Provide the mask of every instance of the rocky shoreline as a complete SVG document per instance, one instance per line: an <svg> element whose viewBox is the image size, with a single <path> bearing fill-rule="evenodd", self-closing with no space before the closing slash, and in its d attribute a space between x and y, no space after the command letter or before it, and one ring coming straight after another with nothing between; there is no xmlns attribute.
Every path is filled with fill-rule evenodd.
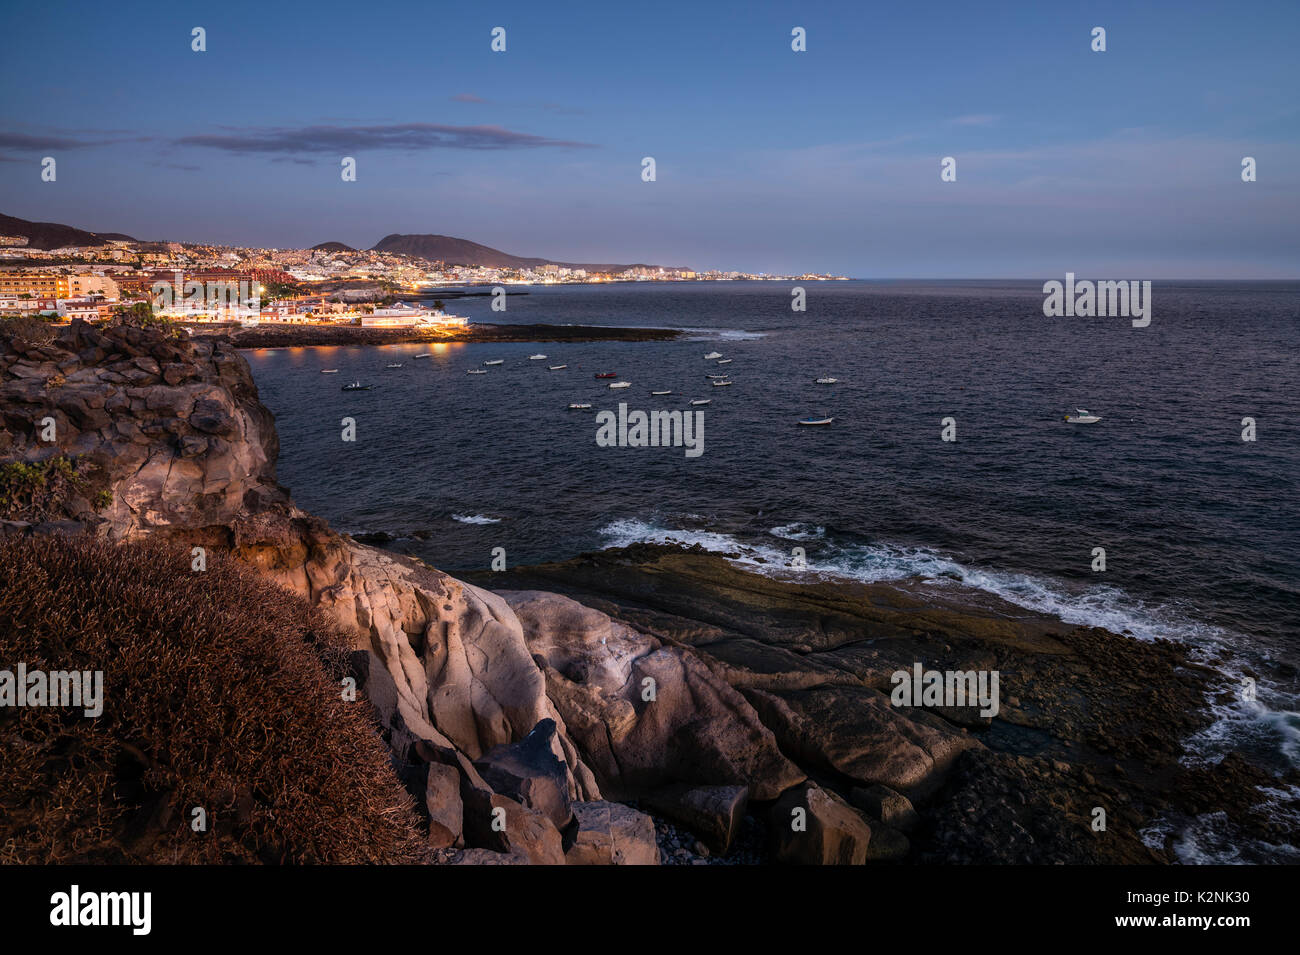
<svg viewBox="0 0 1300 955"><path fill-rule="evenodd" d="M1231 690L1174 643L1145 643L963 595L836 581L793 581L740 569L718 554L642 545L460 580L416 560L359 543L298 508L274 476L279 437L236 343L163 329L75 324L63 329L25 327L0 333L0 463L21 478L44 475L28 491L7 496L0 533L18 538L87 533L129 547L136 540L217 552L295 595L349 635L351 675L370 707L394 774L417 806L419 832L439 862L458 864L964 863L1155 863L1175 861L1172 843L1147 845L1142 835L1163 818L1226 812L1250 838L1292 845L1297 837L1259 807L1258 787L1280 781L1237 756L1195 769L1184 764L1182 740L1208 723L1207 699ZM969 706L900 707L890 704L890 674L916 666L1001 673L1001 706L991 717Z"/></svg>
<svg viewBox="0 0 1300 955"><path fill-rule="evenodd" d="M226 340L243 349L327 346L379 345L412 343L445 344L529 342L666 341L680 337L681 331L672 329L536 324L508 324L474 323L459 329L421 328L364 328L359 326L312 325L264 322L253 326L227 325L193 326L193 338Z"/></svg>

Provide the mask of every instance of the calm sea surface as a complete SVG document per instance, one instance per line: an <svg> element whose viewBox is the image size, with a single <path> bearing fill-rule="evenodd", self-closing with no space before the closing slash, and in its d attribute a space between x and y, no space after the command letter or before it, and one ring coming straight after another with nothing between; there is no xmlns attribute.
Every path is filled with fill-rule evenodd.
<svg viewBox="0 0 1300 955"><path fill-rule="evenodd" d="M486 296L447 302L474 321L676 327L692 330L677 342L308 348L248 352L263 399L276 414L282 445L278 474L300 504L347 532L384 532L400 539L389 545L451 571L488 566L494 547L504 547L511 565L554 559L633 540L678 540L783 563L801 546L813 571L875 581L918 576L938 587L964 585L1081 623L1186 640L1261 677L1261 704L1231 713L1205 746L1251 746L1297 760L1300 616L1300 283L1155 283L1152 325L1136 330L1126 318L1044 318L1041 282L807 282L807 312L791 311L791 282L540 287L509 297L507 313L491 313ZM690 398L704 398L704 454L689 459L682 448L597 447L595 413L602 409L686 409ZM1067 424L1063 417L1081 407L1103 417L1096 425ZM606 370L633 385L615 392L593 374ZM339 439L345 415L358 423L355 444ZM807 415L835 417L830 428L799 427ZM714 389L704 375L731 372L733 386ZM370 392L340 392L354 378L377 387ZM715 349L734 361L720 368L702 356ZM947 417L955 418L957 441L940 440ZM1246 417L1254 418L1257 441L1241 440ZM1105 548L1105 572L1093 572L1094 548ZM591 402L593 411L567 411L570 402ZM465 374L499 358L485 376Z"/></svg>

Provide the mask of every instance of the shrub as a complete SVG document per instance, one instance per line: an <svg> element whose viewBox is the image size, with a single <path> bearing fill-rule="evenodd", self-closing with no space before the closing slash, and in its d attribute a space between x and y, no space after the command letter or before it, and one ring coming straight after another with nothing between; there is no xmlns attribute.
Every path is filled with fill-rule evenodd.
<svg viewBox="0 0 1300 955"><path fill-rule="evenodd" d="M319 612L230 559L209 553L206 572L193 572L189 551L153 542L115 544L91 536L8 537L0 541L0 669L104 671L103 714L91 720L80 708L0 707L0 863L383 863L424 861L425 853L410 798L394 776L366 704L342 700L347 638ZM207 810L208 832L191 831L193 807Z"/></svg>

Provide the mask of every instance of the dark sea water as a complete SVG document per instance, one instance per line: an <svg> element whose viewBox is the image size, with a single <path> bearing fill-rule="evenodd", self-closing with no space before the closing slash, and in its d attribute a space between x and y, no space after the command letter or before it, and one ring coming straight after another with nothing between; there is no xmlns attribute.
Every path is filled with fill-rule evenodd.
<svg viewBox="0 0 1300 955"><path fill-rule="evenodd" d="M451 571L489 566L493 547L504 547L511 565L556 559L632 540L678 540L782 563L801 546L813 571L876 581L919 576L939 587L966 586L1080 623L1191 642L1233 674L1245 670L1261 678L1260 702L1232 708L1200 744L1207 754L1235 747L1299 761L1300 562L1300 283L1155 283L1151 326L1134 329L1127 318L1045 318L1041 282L807 282L807 312L791 311L791 282L543 287L509 297L507 313L492 313L485 296L447 302L472 320L687 328L688 338L670 343L519 344L440 346L429 359L411 360L425 345L248 352L264 402L275 412L282 442L279 475L300 504L348 532L385 532L401 539L389 545ZM603 448L596 445L596 410L680 408L704 397L704 454L689 459L682 448ZM1063 417L1081 406L1103 417L1096 425L1069 424ZM608 369L633 386L618 392L592 376ZM339 386L355 378L378 386L371 392L342 393ZM734 386L713 389L704 375L729 370ZM807 415L835 416L830 428L799 427ZM357 421L356 443L339 439L344 415ZM721 369L702 357L714 349L735 360ZM940 440L945 417L956 419L957 441ZM506 361L482 376L465 372L497 357ZM1257 441L1241 440L1245 417L1255 418ZM1105 548L1106 571L1091 569L1096 547ZM591 412L567 411L569 402L592 402ZM825 374L841 380L832 387L813 383Z"/></svg>

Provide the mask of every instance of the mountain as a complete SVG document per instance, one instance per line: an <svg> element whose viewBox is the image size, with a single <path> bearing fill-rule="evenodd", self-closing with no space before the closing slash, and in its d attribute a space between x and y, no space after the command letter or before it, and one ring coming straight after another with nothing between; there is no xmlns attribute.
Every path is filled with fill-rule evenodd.
<svg viewBox="0 0 1300 955"><path fill-rule="evenodd" d="M27 238L29 248L47 250L70 246L95 246L107 244L111 240L135 241L131 237L120 233L94 233L57 223L35 222L0 214L0 236L23 236Z"/></svg>
<svg viewBox="0 0 1300 955"><path fill-rule="evenodd" d="M618 272L631 268L659 268L659 266L640 264L627 265L611 264L567 263L544 258L515 256L465 239L433 234L390 234L379 241L370 251L397 253L452 265L526 269L550 264L596 272Z"/></svg>
<svg viewBox="0 0 1300 955"><path fill-rule="evenodd" d="M352 252L357 250L343 243L334 241L319 244L315 246L311 247L311 251L340 252Z"/></svg>

